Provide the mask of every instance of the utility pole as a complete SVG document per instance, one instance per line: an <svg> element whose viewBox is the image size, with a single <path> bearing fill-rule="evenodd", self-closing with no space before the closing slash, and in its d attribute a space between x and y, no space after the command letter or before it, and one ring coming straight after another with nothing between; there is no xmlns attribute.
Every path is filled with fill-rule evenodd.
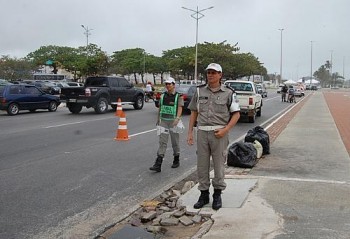
<svg viewBox="0 0 350 239"><path fill-rule="evenodd" d="M196 37L195 54L195 74L194 78L195 83L197 83L198 71L198 51L198 20L204 17L205 16L202 12L206 10L214 8L213 6L204 9L198 10L198 5L196 10L195 10L184 7L182 7L183 9L188 10L194 12L194 13L190 16L196 20Z"/></svg>
<svg viewBox="0 0 350 239"><path fill-rule="evenodd" d="M278 84L279 86L279 83L282 83L282 56L283 58L282 49L283 49L282 46L282 41L283 43L282 39L283 35L282 33L284 29L282 28L277 30L281 31L280 32L280 80L281 82L278 82Z"/></svg>
<svg viewBox="0 0 350 239"><path fill-rule="evenodd" d="M313 74L313 68L312 70L313 66L313 41L312 40L310 41L311 45L311 64L310 79L310 88L311 90L311 86Z"/></svg>
<svg viewBox="0 0 350 239"><path fill-rule="evenodd" d="M86 45L88 48L89 42L89 36L91 35L91 31L94 29L89 29L89 28L87 25L86 27L83 25L80 26L85 30L84 34L86 35Z"/></svg>
<svg viewBox="0 0 350 239"><path fill-rule="evenodd" d="M331 85L332 83L334 87L335 86L333 82L333 70L332 72L333 64L333 59L332 61L333 57L332 59L333 51L332 49L331 51L331 56L330 69L331 81Z"/></svg>

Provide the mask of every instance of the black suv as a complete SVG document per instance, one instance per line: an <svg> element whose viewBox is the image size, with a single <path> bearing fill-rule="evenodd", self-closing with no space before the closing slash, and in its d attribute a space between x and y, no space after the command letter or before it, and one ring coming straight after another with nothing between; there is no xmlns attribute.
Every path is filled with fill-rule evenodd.
<svg viewBox="0 0 350 239"><path fill-rule="evenodd" d="M109 104L114 109L116 109L118 100L120 98L123 104L129 104L133 105L135 109L142 109L144 102L144 91L141 89L135 88L133 84L129 82L123 77L99 76L87 77L84 87L73 87L61 88L61 99L66 101L66 104L71 113L76 114L80 113L83 106L88 108L93 107L96 113L107 113Z"/></svg>

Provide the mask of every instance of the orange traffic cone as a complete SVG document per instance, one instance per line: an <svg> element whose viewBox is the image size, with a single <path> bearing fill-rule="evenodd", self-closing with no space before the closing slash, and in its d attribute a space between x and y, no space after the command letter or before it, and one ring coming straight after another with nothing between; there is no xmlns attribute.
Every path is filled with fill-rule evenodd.
<svg viewBox="0 0 350 239"><path fill-rule="evenodd" d="M116 134L116 138L113 139L120 141L122 140L124 141L129 140L128 132L127 128L126 117L124 112L122 110L121 115L119 121L119 125Z"/></svg>
<svg viewBox="0 0 350 239"><path fill-rule="evenodd" d="M119 97L118 99L117 106L115 116L117 116L121 117L121 113L123 112L122 107L121 99Z"/></svg>

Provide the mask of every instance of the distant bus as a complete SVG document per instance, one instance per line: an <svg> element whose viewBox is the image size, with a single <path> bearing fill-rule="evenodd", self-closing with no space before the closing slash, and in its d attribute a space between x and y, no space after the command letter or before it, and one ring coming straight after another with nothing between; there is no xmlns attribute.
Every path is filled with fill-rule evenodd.
<svg viewBox="0 0 350 239"><path fill-rule="evenodd" d="M34 74L33 75L33 80L50 81L57 81L64 80L66 79L66 75L60 74L50 74L40 73L36 73Z"/></svg>

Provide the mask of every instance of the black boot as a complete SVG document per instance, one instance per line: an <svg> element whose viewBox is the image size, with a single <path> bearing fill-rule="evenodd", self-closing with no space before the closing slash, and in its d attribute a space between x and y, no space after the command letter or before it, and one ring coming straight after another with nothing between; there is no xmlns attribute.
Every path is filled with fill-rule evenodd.
<svg viewBox="0 0 350 239"><path fill-rule="evenodd" d="M219 189L214 189L213 199L212 208L215 210L217 210L221 208L222 206L221 191L223 190Z"/></svg>
<svg viewBox="0 0 350 239"><path fill-rule="evenodd" d="M179 155L175 156L174 157L173 163L171 167L172 168L178 168L180 166L179 159Z"/></svg>
<svg viewBox="0 0 350 239"><path fill-rule="evenodd" d="M158 172L161 172L161 167L163 159L163 157L159 156L156 158L156 160L153 166L149 168L150 170Z"/></svg>
<svg viewBox="0 0 350 239"><path fill-rule="evenodd" d="M194 208L197 209L201 208L205 205L209 203L209 190L201 190L201 194L199 198L197 203L195 205L194 203Z"/></svg>

